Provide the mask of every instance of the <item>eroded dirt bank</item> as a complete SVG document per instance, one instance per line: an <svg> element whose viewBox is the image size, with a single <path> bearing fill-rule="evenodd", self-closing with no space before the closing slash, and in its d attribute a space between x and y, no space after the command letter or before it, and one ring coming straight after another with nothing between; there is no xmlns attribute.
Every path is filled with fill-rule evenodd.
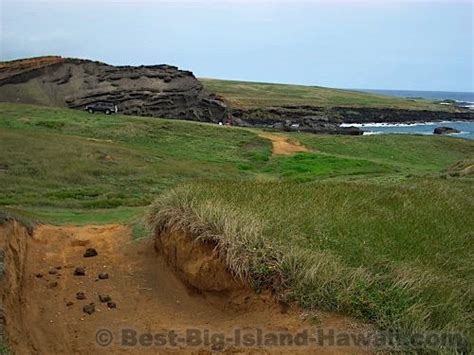
<svg viewBox="0 0 474 355"><path fill-rule="evenodd" d="M6 329L12 351L19 354L37 353L42 354L137 353L207 353L211 347L192 347L181 345L165 350L152 346L121 346L120 340L121 329L133 329L139 333L155 333L172 330L185 334L186 329L197 329L232 334L237 327L247 331L259 329L276 332L295 331L311 326L296 308L275 302L269 295L256 295L242 284L228 277L227 270L218 262L211 246L201 245L182 234L160 236L162 242L146 241L132 242L129 227L119 225L72 227L38 226L31 236L14 221L0 226L0 245L5 251L5 274L2 281L2 297L5 310ZM351 322L344 317L322 316L319 326L324 328L351 329ZM282 353L286 351L263 349L257 346L251 349L227 344L222 350L227 353ZM96 334L99 329L109 329L114 337L112 344L104 348L97 345ZM358 353L358 348L312 348L313 353ZM110 308L99 300L99 295L109 295L117 308ZM86 248L96 248L98 256L84 258ZM91 314L84 313L83 307L93 302L96 310ZM85 269L85 276L77 276L73 273L78 266ZM289 353L308 353L308 348L285 350ZM108 273L108 279L98 279L99 273ZM77 292L83 292L86 299L76 299Z"/></svg>

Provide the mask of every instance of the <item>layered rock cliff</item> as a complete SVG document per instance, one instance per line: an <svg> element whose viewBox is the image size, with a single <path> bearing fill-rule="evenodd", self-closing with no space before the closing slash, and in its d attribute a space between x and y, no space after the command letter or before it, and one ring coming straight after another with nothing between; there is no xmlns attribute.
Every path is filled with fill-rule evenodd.
<svg viewBox="0 0 474 355"><path fill-rule="evenodd" d="M190 71L180 70L176 67L168 65L138 66L114 66L99 62L85 60L56 57L42 57L2 63L0 67L0 101L39 104L82 109L88 104L102 101L113 102L118 106L121 113L127 114L217 122L223 119L227 107L212 94L206 91Z"/></svg>

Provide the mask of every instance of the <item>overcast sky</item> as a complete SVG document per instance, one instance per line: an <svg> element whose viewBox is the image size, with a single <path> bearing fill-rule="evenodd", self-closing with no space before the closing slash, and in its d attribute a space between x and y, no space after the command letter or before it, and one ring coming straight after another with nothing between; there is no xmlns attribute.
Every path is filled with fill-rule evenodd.
<svg viewBox="0 0 474 355"><path fill-rule="evenodd" d="M191 70L198 76L228 79L305 84L349 88L474 91L473 64L473 0L409 0L377 1L335 0L331 1L237 0L208 1L184 0L179 1L143 0L100 1L84 0L1 0L1 30L0 55L2 60L51 54L94 59L113 64L128 64L133 65L167 63Z"/></svg>

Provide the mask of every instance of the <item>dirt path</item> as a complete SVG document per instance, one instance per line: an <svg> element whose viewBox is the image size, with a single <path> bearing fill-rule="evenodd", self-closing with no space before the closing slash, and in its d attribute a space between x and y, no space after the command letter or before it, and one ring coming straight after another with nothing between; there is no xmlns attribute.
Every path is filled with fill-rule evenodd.
<svg viewBox="0 0 474 355"><path fill-rule="evenodd" d="M287 331L294 332L311 326L302 320L301 313L292 307L276 303L269 297L261 296L257 305L244 308L232 307L225 294L217 294L212 297L192 291L180 281L155 251L152 240L137 242L131 240L131 233L128 227L119 225L72 227L60 227L44 225L37 228L27 243L23 284L19 306L8 319L7 330L15 353L62 354L118 353L157 353L157 347L122 346L113 342L106 349L97 345L96 334L99 329L109 329L117 341L121 329L132 328L139 332L149 332L154 334L167 330L185 331L190 328L235 334L233 329L240 328L250 332L259 329L276 332ZM320 326L324 328L348 329L352 326L348 320L337 316L322 316ZM358 348L319 348L311 352L332 354L341 352L358 353ZM118 307L111 309L99 301L98 294L109 295ZM84 251L91 246L97 250L98 256L84 258ZM237 346L226 347L227 352L255 353ZM180 353L197 353L198 348L178 346ZM89 315L83 312L83 306L95 303L95 312ZM75 276L74 271L77 266L85 267L86 276ZM102 272L107 272L110 278L98 280L97 275ZM76 300L76 292L84 292L86 299ZM300 353L309 353L306 349Z"/></svg>
<svg viewBox="0 0 474 355"><path fill-rule="evenodd" d="M289 141L287 137L280 135L270 133L264 132L258 135L261 137L272 141L272 155L290 155L299 152L306 152L309 150L302 145L298 143L294 143Z"/></svg>

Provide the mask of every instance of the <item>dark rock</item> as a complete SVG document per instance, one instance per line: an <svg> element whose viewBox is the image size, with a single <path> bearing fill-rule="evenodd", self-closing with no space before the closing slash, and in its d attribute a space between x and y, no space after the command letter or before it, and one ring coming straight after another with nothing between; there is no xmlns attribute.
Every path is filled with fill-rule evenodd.
<svg viewBox="0 0 474 355"><path fill-rule="evenodd" d="M116 308L116 303L112 301L108 301L110 302L107 302L107 307L111 309Z"/></svg>
<svg viewBox="0 0 474 355"><path fill-rule="evenodd" d="M90 303L89 305L85 305L83 308L83 312L89 314L89 315L95 312L95 307L94 303Z"/></svg>
<svg viewBox="0 0 474 355"><path fill-rule="evenodd" d="M76 299L81 300L87 299L86 298L85 293L83 292L77 292L76 295Z"/></svg>
<svg viewBox="0 0 474 355"><path fill-rule="evenodd" d="M108 273L102 272L98 274L98 278L102 280L106 279L110 278L109 277Z"/></svg>
<svg viewBox="0 0 474 355"><path fill-rule="evenodd" d="M42 273L38 273L34 275L36 276L35 277L39 278L43 278L43 274Z"/></svg>
<svg viewBox="0 0 474 355"><path fill-rule="evenodd" d="M62 266L57 266L55 267L57 270L61 270L62 268Z"/></svg>
<svg viewBox="0 0 474 355"><path fill-rule="evenodd" d="M98 255L97 251L95 250L97 249L91 248L87 248L83 256L86 257L93 257Z"/></svg>
<svg viewBox="0 0 474 355"><path fill-rule="evenodd" d="M439 134L439 135L443 134L447 134L460 133L460 131L456 129L449 127L444 126L442 127L436 127L433 132L435 134Z"/></svg>
<svg viewBox="0 0 474 355"><path fill-rule="evenodd" d="M111 297L109 295L105 295L99 294L99 299L101 303L102 301L102 303L111 301Z"/></svg>
<svg viewBox="0 0 474 355"><path fill-rule="evenodd" d="M340 123L405 123L426 122L443 120L447 121L474 120L474 111L460 110L454 112L440 111L416 110L384 108L352 107L333 107L329 108L313 106L282 106L278 107L242 109L232 109L233 124L238 126L281 129L287 131L300 131L316 133L358 135L364 133L357 127L340 127Z"/></svg>
<svg viewBox="0 0 474 355"><path fill-rule="evenodd" d="M56 269L52 269L47 272L52 275L53 275L57 274L57 270Z"/></svg>
<svg viewBox="0 0 474 355"><path fill-rule="evenodd" d="M67 307L69 307L73 305L74 303L70 301L69 300L66 304Z"/></svg>
<svg viewBox="0 0 474 355"><path fill-rule="evenodd" d="M77 276L85 276L85 268L83 267L76 267L74 271L74 275Z"/></svg>

